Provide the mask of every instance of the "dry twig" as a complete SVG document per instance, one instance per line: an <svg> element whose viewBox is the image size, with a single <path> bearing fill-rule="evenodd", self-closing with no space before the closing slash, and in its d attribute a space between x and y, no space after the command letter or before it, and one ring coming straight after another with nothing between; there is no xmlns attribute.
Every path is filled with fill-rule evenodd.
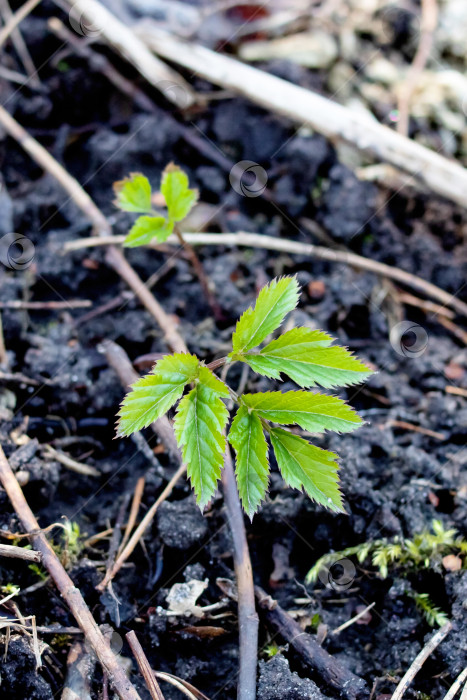
<svg viewBox="0 0 467 700"><path fill-rule="evenodd" d="M27 0L8 20L0 31L0 48L5 41L24 18L39 4L41 0Z"/></svg>
<svg viewBox="0 0 467 700"><path fill-rule="evenodd" d="M453 700L457 694L462 685L467 682L467 666L458 676L446 695L444 696L443 700ZM464 690L465 693L465 687Z"/></svg>
<svg viewBox="0 0 467 700"><path fill-rule="evenodd" d="M333 635L337 635L342 631L346 629L355 623L364 616L377 604L373 602L364 609L354 616L336 628L330 633Z"/></svg>
<svg viewBox="0 0 467 700"><path fill-rule="evenodd" d="M0 309L38 310L56 310L82 308L88 308L92 306L92 302L90 300L48 301L34 301L12 300L0 302Z"/></svg>
<svg viewBox="0 0 467 700"><path fill-rule="evenodd" d="M11 558L16 558L21 559L32 562L40 563L42 559L41 553L39 551L24 549L26 548L10 545L4 545L0 544L0 556Z"/></svg>
<svg viewBox="0 0 467 700"><path fill-rule="evenodd" d="M46 568L83 632L89 644L95 652L115 691L122 700L141 700L139 695L123 670L95 621L80 592L74 585L48 541L40 529L37 521L28 504L3 451L0 446L0 481L8 496L10 501L26 532L30 534L35 547L42 555L42 564Z"/></svg>
<svg viewBox="0 0 467 700"><path fill-rule="evenodd" d="M365 682L354 674L320 646L313 636L303 631L299 624L270 597L260 587L255 587L256 596L260 610L269 626L287 642L300 655L304 662L320 676L324 683L328 684L348 700L354 700L358 698L367 696Z"/></svg>
<svg viewBox="0 0 467 700"><path fill-rule="evenodd" d="M167 499L178 481L186 473L186 466L182 464L177 470L164 489L148 511L119 555L114 563L107 572L103 580L95 587L100 591L104 590L134 550L154 518L156 512L161 503Z"/></svg>
<svg viewBox="0 0 467 700"><path fill-rule="evenodd" d="M167 682L175 687L188 697L191 700L210 700L207 696L185 680L171 674L163 672L154 672L156 677Z"/></svg>
<svg viewBox="0 0 467 700"><path fill-rule="evenodd" d="M399 683L391 699L392 700L400 700L410 685L414 678L425 662L452 629L452 622L447 622L444 626L435 633L414 660L410 667Z"/></svg>
<svg viewBox="0 0 467 700"><path fill-rule="evenodd" d="M131 631L126 634L126 638L140 669L146 683L148 689L153 700L165 700L154 673L144 652L138 640L134 631Z"/></svg>
<svg viewBox="0 0 467 700"><path fill-rule="evenodd" d="M431 52L433 45L434 33L437 26L438 11L437 0L421 0L421 31L419 44L411 66L409 70L405 81L400 88L400 92L398 98L398 103L399 119L397 125L397 131L404 136L408 136L410 108L411 99L418 80L425 67Z"/></svg>
<svg viewBox="0 0 467 700"><path fill-rule="evenodd" d="M96 33L132 64L151 85L162 92L167 100L172 102L181 109L187 108L196 101L195 93L189 84L182 78L180 74L155 57L141 39L127 26L97 0L66 0L65 4L71 8L75 22L84 23L89 22L93 34Z"/></svg>
<svg viewBox="0 0 467 700"><path fill-rule="evenodd" d="M18 24L27 16L38 3L36 0L30 0L21 7L16 14L12 13L8 0L0 0L0 12L5 23L4 27L0 32L0 47L7 38L11 37L12 42L19 57L28 74L28 81L35 89L40 89L41 85L36 69L32 60L26 44L18 28Z"/></svg>
<svg viewBox="0 0 467 700"><path fill-rule="evenodd" d="M240 231L235 233L184 233L184 238L193 245L220 245L258 248L306 256L331 262L346 264L395 281L417 290L445 305L453 308L460 314L467 317L467 304L451 294L431 283L417 276L403 270L350 252L332 249L322 246L264 235ZM64 251L76 250L83 247L105 245L123 242L125 236L112 237L93 237L81 239L65 244ZM176 238L170 237L167 243L177 243ZM157 248L157 243L152 243L151 247Z"/></svg>
<svg viewBox="0 0 467 700"><path fill-rule="evenodd" d="M360 112L338 104L322 96L256 68L246 65L235 59L165 33L147 19L138 31L138 35L159 55L198 74L207 80L244 96L265 108L286 116L296 122L307 125L333 141L344 141L380 160L388 162L421 180L435 193L466 208L467 171L460 165L397 133Z"/></svg>
<svg viewBox="0 0 467 700"><path fill-rule="evenodd" d="M70 470L83 475L87 476L98 477L102 474L95 468L82 463L55 449L51 445L46 445L45 450L45 454L57 461Z"/></svg>

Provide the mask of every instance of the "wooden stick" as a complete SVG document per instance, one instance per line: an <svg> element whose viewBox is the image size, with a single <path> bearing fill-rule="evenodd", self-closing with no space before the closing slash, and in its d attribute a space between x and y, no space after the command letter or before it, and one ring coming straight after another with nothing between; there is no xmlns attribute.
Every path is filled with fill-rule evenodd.
<svg viewBox="0 0 467 700"><path fill-rule="evenodd" d="M152 86L161 91L166 99L182 109L186 108L195 103L196 97L192 87L182 78L180 74L155 57L142 40L127 26L97 0L66 0L65 4L71 8L72 16L79 22L83 16L88 19L94 30L98 31L100 37L104 39L118 52L136 68L140 73Z"/></svg>
<svg viewBox="0 0 467 700"><path fill-rule="evenodd" d="M457 694L457 693L462 686L467 680L467 666L458 676L446 695L444 696L443 700L453 700ZM465 692L465 687L464 690Z"/></svg>
<svg viewBox="0 0 467 700"><path fill-rule="evenodd" d="M444 327L454 335L459 341L465 345L467 344L467 332L458 326L449 319L442 316L439 316L437 320Z"/></svg>
<svg viewBox="0 0 467 700"><path fill-rule="evenodd" d="M368 697L365 681L354 674L345 666L335 659L324 649L318 643L313 636L304 632L300 625L269 596L260 587L255 587L256 596L260 610L266 621L273 631L284 639L300 656L305 663L327 684L348 700L354 700Z"/></svg>
<svg viewBox="0 0 467 700"><path fill-rule="evenodd" d="M336 628L331 632L332 635L336 635L347 628L355 623L364 616L368 612L373 608L376 603L374 601L364 609L354 616Z"/></svg>
<svg viewBox="0 0 467 700"><path fill-rule="evenodd" d="M86 476L100 477L101 473L96 468L82 463L61 452L56 450L51 445L46 445L45 450L45 455L54 459L70 470Z"/></svg>
<svg viewBox="0 0 467 700"><path fill-rule="evenodd" d="M437 26L438 12L437 0L421 0L421 33L418 47L405 81L400 88L398 103L399 119L397 123L397 131L404 136L408 136L410 112L410 106L412 95L418 80L425 67L431 52L433 44L434 34Z"/></svg>
<svg viewBox="0 0 467 700"><path fill-rule="evenodd" d="M427 313L432 313L436 316L441 315L449 319L453 319L456 315L450 310L433 302L427 301L406 292L402 292L398 290L397 293L397 298L400 303L417 308L420 308Z"/></svg>
<svg viewBox="0 0 467 700"><path fill-rule="evenodd" d="M439 432L433 431L422 426L417 425L406 421L402 421L395 419L390 419L385 423L385 427L392 427L399 428L405 430L416 432L438 440L446 440L446 434Z"/></svg>
<svg viewBox="0 0 467 700"><path fill-rule="evenodd" d="M246 65L235 59L168 34L146 19L135 31L157 54L186 68L213 83L236 92L269 110L277 112L324 135L333 141L344 141L380 160L390 163L422 181L435 193L467 208L467 171L460 165L399 134L366 115L333 102L329 99L256 68Z"/></svg>
<svg viewBox="0 0 467 700"><path fill-rule="evenodd" d="M416 675L427 659L444 639L452 629L452 622L448 622L435 633L414 660L410 667L399 683L391 699L392 700L400 700L410 685Z"/></svg>
<svg viewBox="0 0 467 700"><path fill-rule="evenodd" d="M10 34L27 15L38 5L41 0L27 0L11 17L5 24L0 31L0 47L1 47Z"/></svg>
<svg viewBox="0 0 467 700"><path fill-rule="evenodd" d="M76 180L50 155L46 149L28 134L4 108L0 105L0 122L6 130L41 167L55 178L68 193L70 197L83 212L93 225L96 234L108 238L112 233L110 225L105 217L90 197ZM165 312L125 258L121 250L111 245L106 253L106 261L126 282L147 309L154 317L165 333L167 343L176 351L182 352L185 345L171 317Z"/></svg>
<svg viewBox="0 0 467 700"><path fill-rule="evenodd" d="M26 548L10 545L4 545L0 544L0 556L11 558L17 558L37 563L40 563L42 559L41 553L39 551L24 549Z"/></svg>
<svg viewBox="0 0 467 700"><path fill-rule="evenodd" d="M134 631L132 630L126 634L126 638L140 669L146 683L148 689L153 700L164 700L164 697L161 691L155 675L143 650Z"/></svg>
<svg viewBox="0 0 467 700"><path fill-rule="evenodd" d="M145 484L145 477L140 477L136 483L130 510L130 512L123 537L117 551L117 556L119 556L124 549L132 531L136 521L140 506Z"/></svg>
<svg viewBox="0 0 467 700"><path fill-rule="evenodd" d="M177 470L164 489L143 518L126 545L106 574L104 578L95 588L102 592L108 584L114 577L131 554L146 531L154 518L156 512L161 503L172 493L173 489L178 481L186 473L186 467L183 463Z"/></svg>
<svg viewBox="0 0 467 700"><path fill-rule="evenodd" d="M235 233L184 233L184 238L193 245L218 245L248 247L258 248L307 256L326 261L346 264L396 281L419 291L445 305L453 308L460 314L467 317L467 304L451 294L431 283L417 276L398 268L349 252L286 239L240 231ZM112 243L122 243L125 237L120 235L113 237L92 237L70 242L64 245L64 251L76 250L83 247L105 245ZM177 238L170 237L166 243L177 244ZM152 243L151 247L157 248L157 243Z"/></svg>
<svg viewBox="0 0 467 700"><path fill-rule="evenodd" d="M27 83L30 83L34 89L41 89L41 84L37 71L30 54L28 48L18 27L19 22L32 10L36 3L31 5L27 2L19 11L16 16L11 9L8 0L0 0L0 13L4 21L5 25L1 33L0 49L3 42L9 37L28 75ZM18 19L17 15L21 12Z"/></svg>
<svg viewBox="0 0 467 700"><path fill-rule="evenodd" d="M191 700L210 700L207 696L185 680L171 674L164 672L159 672L155 671L154 673L157 678L165 681L177 688Z"/></svg>
<svg viewBox="0 0 467 700"><path fill-rule="evenodd" d="M232 534L233 550L238 596L238 615L240 658L237 691L237 700L254 700L256 696L256 677L259 619L256 611L253 576L247 541L242 508L239 500L235 476L229 447L227 447L222 474L222 482L230 529Z"/></svg>
<svg viewBox="0 0 467 700"><path fill-rule="evenodd" d="M80 308L88 308L92 306L92 302L90 300L48 301L33 301L12 300L0 302L0 309L38 310L56 310Z"/></svg>
<svg viewBox="0 0 467 700"><path fill-rule="evenodd" d="M8 496L12 505L26 532L30 534L35 547L42 555L42 563L54 581L59 591L83 632L88 642L95 652L115 691L122 700L140 700L140 696L126 675L95 621L80 592L74 585L45 536L39 529L39 525L27 502L3 451L0 446L0 481Z"/></svg>

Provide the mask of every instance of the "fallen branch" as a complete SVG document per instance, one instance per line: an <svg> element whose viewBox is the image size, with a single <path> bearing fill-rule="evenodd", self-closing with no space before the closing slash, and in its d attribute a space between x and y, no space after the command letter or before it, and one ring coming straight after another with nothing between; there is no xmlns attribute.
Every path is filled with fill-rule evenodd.
<svg viewBox="0 0 467 700"><path fill-rule="evenodd" d="M258 248L306 256L317 259L346 264L398 282L425 294L441 303L454 309L460 314L467 317L467 304L451 294L431 283L417 276L403 270L350 252L332 249L322 246L259 234L255 234L241 231L236 233L184 233L184 238L193 245L215 245L234 246ZM92 237L80 239L64 244L64 251L78 250L79 248L122 243L125 237L120 235L113 237ZM170 237L166 243L177 244L176 237ZM157 248L157 244L153 243L151 247Z"/></svg>
<svg viewBox="0 0 467 700"><path fill-rule="evenodd" d="M96 654L116 693L123 700L140 700L140 696L126 675L117 658L112 651L95 621L80 592L74 585L45 536L39 529L39 525L27 502L4 453L0 446L0 481L7 494L10 501L26 532L30 534L35 548L42 556L42 565L46 568L85 636L87 641Z"/></svg>
<svg viewBox="0 0 467 700"><path fill-rule="evenodd" d="M280 636L299 654L302 659L317 675L324 683L329 685L348 700L355 700L368 697L368 692L364 680L358 677L333 657L324 649L320 646L313 636L304 632L300 625L269 596L260 587L255 587L256 596L260 610L266 621L273 631Z"/></svg>
<svg viewBox="0 0 467 700"><path fill-rule="evenodd" d="M427 187L437 194L466 208L467 171L460 165L399 134L359 111L350 109L313 92L227 56L168 34L157 27L146 18L135 31L158 55L186 68L207 80L244 96L268 110L272 110L319 132L333 141L344 141L380 160L390 163L424 182Z"/></svg>
<svg viewBox="0 0 467 700"><path fill-rule="evenodd" d="M392 700L400 700L410 685L414 678L425 662L452 629L452 622L447 622L444 626L435 633L414 660L410 667L399 683L391 699Z"/></svg>
<svg viewBox="0 0 467 700"><path fill-rule="evenodd" d="M0 544L0 556L11 558L17 558L36 563L40 563L42 559L41 553L39 551L24 549L26 548L10 545L4 545Z"/></svg>
<svg viewBox="0 0 467 700"><path fill-rule="evenodd" d="M97 0L65 0L64 4L70 8L70 23L78 26L86 36L86 19L89 23L90 34L97 35L109 44L136 68L139 72L152 86L161 91L166 99L182 109L191 106L197 99L191 86L183 79L179 73L154 56L145 44L134 31L120 20ZM62 2L56 2L61 6Z"/></svg>

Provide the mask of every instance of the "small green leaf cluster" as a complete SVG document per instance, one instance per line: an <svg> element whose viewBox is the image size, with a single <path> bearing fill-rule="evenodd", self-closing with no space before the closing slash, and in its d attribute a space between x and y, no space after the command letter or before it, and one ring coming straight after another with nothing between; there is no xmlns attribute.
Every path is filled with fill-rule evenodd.
<svg viewBox="0 0 467 700"><path fill-rule="evenodd" d="M164 356L147 375L137 381L125 398L119 411L118 436L128 435L147 426L164 414L179 401L174 422L175 433L200 507L204 508L214 495L221 474L226 446L225 432L229 415L224 401L230 397L239 406L228 433L228 440L236 454L236 475L239 493L244 509L251 518L267 493L269 477L268 436L284 481L291 487L305 491L313 500L334 511L343 511L342 499L338 484L338 455L315 446L295 432L280 426L297 426L310 433L322 433L326 431L349 432L363 423L354 410L338 397L302 390L319 385L328 388L355 384L367 378L372 372L345 348L333 345L333 339L325 333L305 328L294 328L260 348L269 335L280 327L285 317L298 304L299 288L295 277L284 277L273 281L261 290L255 305L247 310L238 321L232 339L232 351L224 361L229 365L234 362L247 363L257 374L280 379L283 372L300 386L301 390L237 395L194 355L181 353ZM182 396L188 385L190 391Z"/></svg>
<svg viewBox="0 0 467 700"><path fill-rule="evenodd" d="M152 190L148 179L142 173L132 173L124 180L114 183L115 198L114 203L118 208L124 211L142 214L136 220L125 240L123 245L127 247L136 247L149 244L153 238L162 243L171 235L176 224L185 218L198 199L198 190L189 188L188 174L171 162L165 169L162 175L160 190L165 200L167 211L166 216L153 209Z"/></svg>
<svg viewBox="0 0 467 700"><path fill-rule="evenodd" d="M309 571L306 578L307 583L316 582L322 568L328 567L337 560L355 555L362 564L371 554L372 565L378 569L381 578L387 578L390 566L410 570L438 566L445 555L454 552L463 555L467 554L467 540L457 536L456 529L445 529L441 521L434 519L432 523L432 532L425 530L414 535L413 539L395 537L390 541L383 539L366 542L355 546L349 547L338 552L331 552L321 557ZM467 557L464 561L464 567L467 567Z"/></svg>
<svg viewBox="0 0 467 700"><path fill-rule="evenodd" d="M438 607L434 605L427 593L420 593L414 592L410 594L413 599L417 608L422 614L427 622L432 627L438 626L441 627L449 621L447 614Z"/></svg>

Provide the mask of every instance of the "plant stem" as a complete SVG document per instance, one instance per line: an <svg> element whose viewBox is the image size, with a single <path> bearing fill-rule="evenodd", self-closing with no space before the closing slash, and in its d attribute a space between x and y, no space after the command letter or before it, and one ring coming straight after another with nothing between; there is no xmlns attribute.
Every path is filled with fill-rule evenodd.
<svg viewBox="0 0 467 700"><path fill-rule="evenodd" d="M233 553L238 595L238 609L239 643L240 653L237 692L237 700L256 700L256 676L258 633L259 621L255 606L254 583L242 510L237 489L230 450L227 446L222 477L225 503L227 510L233 545Z"/></svg>
<svg viewBox="0 0 467 700"><path fill-rule="evenodd" d="M212 292L202 264L195 250L191 244L186 241L177 224L174 224L174 231L180 243L190 259L195 272L202 288L207 301L216 320L221 320L223 316L222 311Z"/></svg>
<svg viewBox="0 0 467 700"><path fill-rule="evenodd" d="M223 357L216 360L215 360L208 364L207 367L208 369L213 370L217 369L225 365L227 361L227 357Z"/></svg>

